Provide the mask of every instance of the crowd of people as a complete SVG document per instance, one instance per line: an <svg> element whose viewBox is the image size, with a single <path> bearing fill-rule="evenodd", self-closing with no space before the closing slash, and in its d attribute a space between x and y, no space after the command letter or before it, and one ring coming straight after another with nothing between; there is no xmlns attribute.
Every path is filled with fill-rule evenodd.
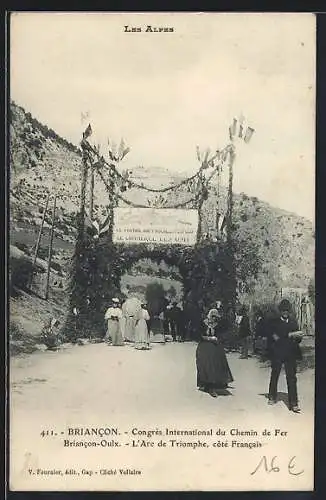
<svg viewBox="0 0 326 500"><path fill-rule="evenodd" d="M105 313L105 320L107 323L107 329L105 337L105 341L114 346L123 346L125 341L134 342L135 349L150 350L150 341L149 328L148 324L150 317L145 304L141 304L137 299L128 301L121 305L118 298L113 298L110 306Z"/></svg>
<svg viewBox="0 0 326 500"><path fill-rule="evenodd" d="M265 317L261 310L257 310L254 323L250 321L247 308L243 306L238 310L235 319L237 346L230 344L230 322L223 309L222 302L217 300L199 321L199 337L196 351L197 383L198 389L207 393L213 397L229 393L228 388L230 383L234 382L227 358L228 351L240 350L240 359L246 359L253 354L259 353L271 362L271 373L268 394L268 405L277 403L277 387L281 370L284 365L288 391L289 409L296 413L301 412L298 403L297 378L297 363L302 357L300 346L302 335L289 300L283 299L279 305L277 313L270 317ZM184 312L177 302L169 302L159 314L150 314L147 305L136 298L129 297L122 304L118 298L113 298L104 316L105 326L105 343L114 346L121 346L130 341L136 350L151 350L150 336L161 335L163 342L169 336L175 342L185 340L186 324ZM42 339L49 349L56 349L58 341L58 320L52 318L42 331Z"/></svg>
<svg viewBox="0 0 326 500"><path fill-rule="evenodd" d="M291 303L284 298L279 305L277 315L267 320L258 309L252 332L247 308L242 306L236 316L237 335L240 352L240 359L247 359L249 355L249 344L252 343L254 353L259 343L265 346L264 353L271 361L271 373L268 394L268 404L273 406L277 401L277 387L281 370L284 365L288 389L289 409L296 413L301 412L298 405L297 382L296 374L297 368L297 361L301 359L300 344L302 337L297 321L291 312ZM228 385L234 381L226 355L228 351L225 340L229 325L226 316L223 312L222 302L218 300L208 312L201 325L201 334L196 350L197 384L198 389L216 397L221 394L228 394ZM144 303L130 315L128 311L128 299L121 307L119 301L116 297L104 316L107 322L107 340L114 345L122 345L125 340L133 341L136 349L150 349L150 330L170 333L173 340L184 340L185 327L181 308L175 303L169 304L156 319L159 323L153 322Z"/></svg>
<svg viewBox="0 0 326 500"><path fill-rule="evenodd" d="M271 363L271 373L268 392L268 404L273 405L277 403L277 392L278 382L282 366L284 366L288 390L288 406L291 412L299 413L297 382L297 361L302 358L300 343L302 339L302 333L299 329L298 323L293 314L290 302L284 298L278 306L278 314L268 319L263 317L262 312L257 310L253 345L255 351L255 342L261 340L265 345L265 352ZM197 377L197 383L198 389L209 393L212 397L216 397L220 394L227 394L228 385L234 380L229 367L223 342L223 336L226 327L221 306L219 304L210 310L205 321L206 329L202 335L196 351ZM239 358L244 359L248 357L248 340L252 337L249 319L246 308L242 308L237 318L241 357Z"/></svg>
<svg viewBox="0 0 326 500"><path fill-rule="evenodd" d="M150 350L150 332L155 336L160 335L164 341L169 335L174 342L178 341L181 342L185 340L185 331L183 319L183 311L176 301L170 302L157 314L150 315L147 304L141 302L136 298L128 298L122 304L118 298L113 298L109 307L105 313L106 330L105 341L111 345L116 346L124 345L125 342L133 342L136 349Z"/></svg>

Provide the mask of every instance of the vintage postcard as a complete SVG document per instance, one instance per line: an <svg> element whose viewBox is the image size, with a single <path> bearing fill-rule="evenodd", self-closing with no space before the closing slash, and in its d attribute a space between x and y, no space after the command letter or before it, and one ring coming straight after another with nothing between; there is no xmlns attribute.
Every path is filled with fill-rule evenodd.
<svg viewBox="0 0 326 500"><path fill-rule="evenodd" d="M10 254L8 345L10 349L10 490L17 491L309 491L314 489L314 454L315 284L314 277L315 245L315 15L304 14L13 12L10 18L10 98L8 103L10 178Z"/></svg>

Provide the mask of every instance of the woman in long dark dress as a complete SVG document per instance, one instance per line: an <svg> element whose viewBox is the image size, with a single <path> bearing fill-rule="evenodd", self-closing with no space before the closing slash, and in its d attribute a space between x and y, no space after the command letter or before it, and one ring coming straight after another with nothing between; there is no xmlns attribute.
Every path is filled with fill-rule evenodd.
<svg viewBox="0 0 326 500"><path fill-rule="evenodd" d="M214 309L209 312L207 320L207 330L201 338L196 351L197 379L197 385L200 390L207 392L213 397L217 397L219 393L224 393L229 383L233 382L233 377L230 369L228 363L223 346L221 343L221 336L225 327L221 312Z"/></svg>

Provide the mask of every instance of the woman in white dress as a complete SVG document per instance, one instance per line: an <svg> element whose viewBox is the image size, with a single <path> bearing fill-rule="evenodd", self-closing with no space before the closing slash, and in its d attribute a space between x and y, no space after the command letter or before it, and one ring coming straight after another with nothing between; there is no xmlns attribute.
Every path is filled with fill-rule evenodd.
<svg viewBox="0 0 326 500"><path fill-rule="evenodd" d="M138 313L136 317L135 336L135 348L137 349L146 350L150 349L149 336L148 326L147 322L150 318L148 311L142 306L141 310Z"/></svg>
<svg viewBox="0 0 326 500"><path fill-rule="evenodd" d="M105 339L107 343L111 337L112 345L117 346L125 345L124 344L122 332L122 327L121 323L122 319L122 311L120 307L119 299L113 297L111 306L108 309L105 314L105 320L107 320L107 333Z"/></svg>

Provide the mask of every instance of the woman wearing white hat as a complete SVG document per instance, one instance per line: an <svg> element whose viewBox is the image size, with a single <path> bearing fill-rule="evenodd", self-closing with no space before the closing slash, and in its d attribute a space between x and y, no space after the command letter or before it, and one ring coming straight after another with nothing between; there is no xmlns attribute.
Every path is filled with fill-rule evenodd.
<svg viewBox="0 0 326 500"><path fill-rule="evenodd" d="M122 312L120 307L120 303L118 298L113 298L111 305L107 310L105 314L105 320L107 320L107 332L105 340L108 342L111 337L112 345L117 346L125 345L124 344L122 333L121 323L122 317Z"/></svg>

